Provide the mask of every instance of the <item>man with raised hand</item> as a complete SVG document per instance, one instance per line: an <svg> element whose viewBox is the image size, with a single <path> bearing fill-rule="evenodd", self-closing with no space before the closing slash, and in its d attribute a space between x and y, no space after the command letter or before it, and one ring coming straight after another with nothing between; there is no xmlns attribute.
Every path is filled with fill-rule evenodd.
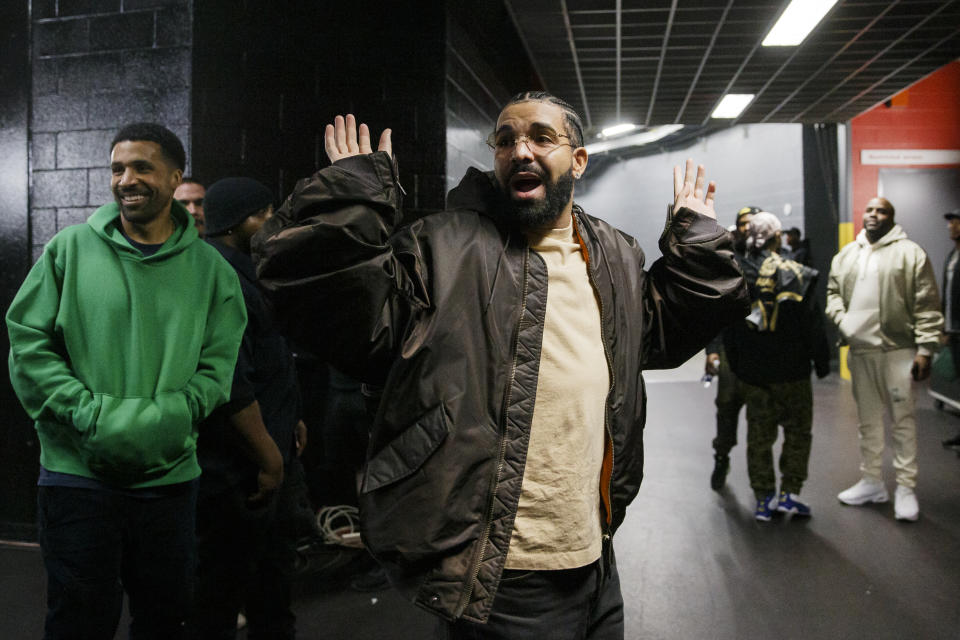
<svg viewBox="0 0 960 640"><path fill-rule="evenodd" d="M569 104L543 91L516 95L503 109L489 138L495 170L488 174L472 168L448 198L449 210L402 225L401 193L387 129L373 153L368 128L349 115L326 127L325 144L333 165L302 181L252 243L260 277L295 337L355 377L383 387L360 489L363 539L397 586L408 591L417 604L439 616L445 637L523 637L578 638L623 637L623 605L611 540L642 478L642 436L646 406L642 369L678 366L703 347L722 325L748 312L743 278L733 258L730 234L715 223L714 186L691 161L674 171L675 206L659 245L664 255L645 272L643 254L634 238L587 214L573 200L574 184L588 165L580 118Z"/></svg>
<svg viewBox="0 0 960 640"><path fill-rule="evenodd" d="M38 500L39 539L47 571L48 607L44 638L112 638L120 617L124 590L129 595L130 638L182 638L191 598L195 552L194 526L199 468L196 452L197 424L227 399L246 318L238 277L214 248L199 240L192 218L173 197L185 165L184 149L175 134L155 123L137 123L122 128L110 145L111 187L116 201L98 208L86 223L65 228L52 239L22 285L8 311L11 382L28 414L35 420L41 449Z"/></svg>

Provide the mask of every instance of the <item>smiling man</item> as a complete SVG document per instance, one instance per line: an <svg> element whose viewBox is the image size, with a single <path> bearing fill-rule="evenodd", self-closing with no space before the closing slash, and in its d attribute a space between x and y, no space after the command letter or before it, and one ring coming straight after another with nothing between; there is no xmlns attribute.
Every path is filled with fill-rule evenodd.
<svg viewBox="0 0 960 640"><path fill-rule="evenodd" d="M183 638L194 571L195 538L194 525L199 467L196 454L197 423L228 398L245 321L243 298L236 274L214 248L199 240L192 218L173 198L185 165L184 149L174 133L152 122L124 126L110 145L111 188L116 201L98 208L86 223L65 228L50 241L12 302L6 317L11 347L9 361L11 382L26 411L34 419L41 448L38 499L39 539L49 580L45 638L113 638L120 615L124 589L129 594L132 638Z"/></svg>
<svg viewBox="0 0 960 640"><path fill-rule="evenodd" d="M896 520L915 521L919 516L919 506L914 490L917 481L916 436L912 382L926 379L930 375L931 356L938 348L943 319L933 268L924 250L909 239L901 227L894 222L895 208L886 198L874 197L867 203L863 217L863 229L854 241L844 246L832 261L827 290L826 314L837 324L842 343L850 346L848 362L858 411L861 480L838 494L838 500L847 505L887 502L890 497L882 478L884 442L883 412L885 407L891 416L894 451L893 465L897 483L894 508Z"/></svg>
<svg viewBox="0 0 960 640"><path fill-rule="evenodd" d="M642 434L646 402L641 370L677 366L699 350L723 325L747 313L743 278L733 259L730 235L715 223L714 187L691 162L674 170L675 205L660 246L664 256L644 271L644 256L634 239L585 212L573 202L574 185L588 164L580 119L571 106L550 94L529 91L513 98L501 112L491 137L494 172L469 171L448 199L449 210L401 226L401 191L391 153L391 131L385 130L374 153L368 128L349 116L327 126L325 142L333 166L302 182L252 242L260 277L297 340L364 382L382 387L360 490L363 539L394 581L420 605L441 618L438 638L622 638L623 606L611 539L639 488L642 474Z"/></svg>

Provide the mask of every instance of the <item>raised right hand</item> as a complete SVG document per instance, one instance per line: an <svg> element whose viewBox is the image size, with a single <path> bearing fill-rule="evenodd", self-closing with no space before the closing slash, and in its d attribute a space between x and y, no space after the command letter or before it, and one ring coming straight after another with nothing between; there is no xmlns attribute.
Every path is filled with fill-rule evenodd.
<svg viewBox="0 0 960 640"><path fill-rule="evenodd" d="M366 124L360 124L358 129L354 114L348 114L344 117L337 115L333 124L328 124L325 129L325 150L331 162L358 155L373 153L370 140L370 132ZM387 128L382 132L377 149L392 155L391 129Z"/></svg>

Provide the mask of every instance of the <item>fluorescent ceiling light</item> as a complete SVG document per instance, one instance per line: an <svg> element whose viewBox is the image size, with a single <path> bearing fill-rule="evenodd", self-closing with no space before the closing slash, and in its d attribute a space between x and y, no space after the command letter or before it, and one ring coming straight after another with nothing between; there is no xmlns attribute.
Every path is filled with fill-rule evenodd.
<svg viewBox="0 0 960 640"><path fill-rule="evenodd" d="M639 133L610 140L607 140L586 145L587 154L596 154L617 149L636 146L642 146L665 137L683 128L683 125L665 125L656 127L650 129Z"/></svg>
<svg viewBox="0 0 960 640"><path fill-rule="evenodd" d="M637 125L630 123L625 123L608 127L603 129L600 134L600 137L606 138L629 132L637 128Z"/></svg>
<svg viewBox="0 0 960 640"><path fill-rule="evenodd" d="M726 94L712 113L710 118L723 118L730 119L738 117L750 103L756 94Z"/></svg>
<svg viewBox="0 0 960 640"><path fill-rule="evenodd" d="M795 46L800 44L806 37L819 23L828 11L836 4L837 0L792 0L784 12L762 42L762 46Z"/></svg>

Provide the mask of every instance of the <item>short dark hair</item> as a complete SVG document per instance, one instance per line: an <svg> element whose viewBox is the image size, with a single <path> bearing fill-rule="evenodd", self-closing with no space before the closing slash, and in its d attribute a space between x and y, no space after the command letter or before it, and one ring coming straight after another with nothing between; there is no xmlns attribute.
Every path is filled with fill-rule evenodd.
<svg viewBox="0 0 960 640"><path fill-rule="evenodd" d="M124 125L111 142L111 152L118 143L124 141L150 141L159 145L165 157L176 167L184 172L186 160L184 148L179 138L171 131L160 124L148 122L138 122Z"/></svg>
<svg viewBox="0 0 960 640"><path fill-rule="evenodd" d="M181 179L181 184L196 184L202 187L205 185L201 182L192 176L183 175Z"/></svg>
<svg viewBox="0 0 960 640"><path fill-rule="evenodd" d="M558 97L544 91L526 91L517 94L510 99L503 109L513 104L524 102L533 101L545 102L556 105L563 110L568 132L570 136L571 142L575 147L582 147L584 141L582 119L575 109L570 104Z"/></svg>

